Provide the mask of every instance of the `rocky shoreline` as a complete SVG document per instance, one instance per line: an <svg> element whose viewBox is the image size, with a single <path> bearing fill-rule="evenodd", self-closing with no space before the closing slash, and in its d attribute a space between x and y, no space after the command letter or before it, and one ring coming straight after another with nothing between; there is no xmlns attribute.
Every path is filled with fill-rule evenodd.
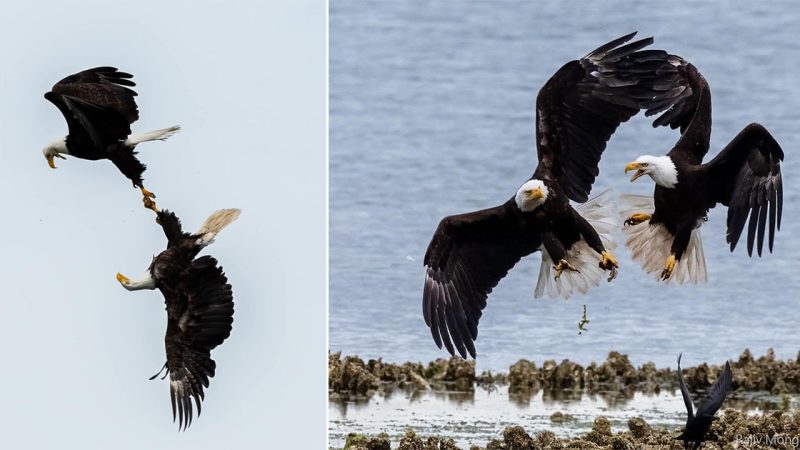
<svg viewBox="0 0 800 450"><path fill-rule="evenodd" d="M498 450L589 449L629 450L652 449L684 449L683 442L676 439L682 430L652 427L639 417L628 420L628 430L615 433L611 431L611 425L605 417L600 416L595 420L590 432L576 438L560 438L548 431L530 435L521 427L507 427L500 438L490 440L485 446L458 447L450 438L420 437L410 430L401 438L394 450ZM800 412L788 413L779 411L757 415L748 415L728 408L714 424L702 448L706 450L738 449L749 450L772 449L800 449ZM383 434L372 437L350 434L343 450L391 450L392 446L388 435Z"/></svg>
<svg viewBox="0 0 800 450"><path fill-rule="evenodd" d="M328 353L329 398L334 399L369 398L377 392L399 388L468 391L480 387L507 386L509 394L532 394L540 390L586 390L590 392L605 390L638 390L657 393L663 387L675 388L677 382L674 368L657 368L651 361L637 368L630 363L627 355L612 351L602 364L592 363L584 367L568 360L561 361L547 360L539 366L533 362L523 359L510 366L508 373L475 372L475 360L464 360L460 358L438 359L427 364L406 362L402 364L385 363L381 359L365 361L355 355L342 358L341 353ZM800 393L800 352L795 360L778 360L771 348L766 355L755 358L749 350L745 350L736 361L732 361L734 391L765 391L775 394ZM684 368L685 381L697 391L713 385L723 366L704 364Z"/></svg>

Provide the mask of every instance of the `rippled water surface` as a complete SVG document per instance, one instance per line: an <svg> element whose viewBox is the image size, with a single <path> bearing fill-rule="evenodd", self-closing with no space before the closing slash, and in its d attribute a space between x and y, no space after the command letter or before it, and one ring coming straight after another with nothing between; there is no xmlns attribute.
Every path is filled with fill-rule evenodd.
<svg viewBox="0 0 800 450"><path fill-rule="evenodd" d="M594 420L599 414L608 417L614 432L628 430L627 421L634 417L641 417L654 427L678 428L685 424L685 408L679 391L662 391L658 393L640 393L605 392L591 395L579 392L538 392L532 395L509 396L506 386L491 390L477 389L473 392L450 392L432 391L412 392L396 391L375 396L368 401L331 401L329 408L330 448L342 448L349 433L375 435L385 431L396 444L409 427L422 436L447 436L464 448L474 445L484 446L489 440L500 436L505 427L519 425L530 431L551 431L560 436L576 436L590 431ZM779 407L781 398L763 393L754 393L737 399L729 399L725 406L754 413ZM571 419L561 423L551 422L551 416L557 412L568 413ZM792 396L789 401L796 402L798 396Z"/></svg>
<svg viewBox="0 0 800 450"><path fill-rule="evenodd" d="M532 296L539 264L538 253L524 259L491 294L479 328L477 368L504 371L520 357L541 360L569 358L583 364L604 359L610 349L628 353L634 365L653 360L658 366L673 366L677 353L683 352L686 366L705 361L718 364L750 347L757 356L773 346L779 358L797 356L799 232L796 182L800 168L800 91L796 85L800 66L800 10L791 2L749 3L730 8L726 2L692 3L692 7L622 1L588 2L534 1L463 2L447 1L332 1L330 8L330 350L396 362L427 361L447 354L436 348L421 317L422 258L437 223L444 216L498 205L510 197L535 168L534 103L537 90L557 68L609 40L633 30L656 37L656 46L681 55L697 65L711 85L714 103L712 157L750 121L764 123L784 148L785 211L774 254L749 259L743 247L730 254L725 243L725 211L718 207L702 229L711 281L701 286L666 286L656 283L633 263L624 247L617 250L623 269L615 282L566 301L536 300ZM604 155L594 193L610 187L617 193L652 193L653 183L645 178L632 185L623 173L624 165L642 153L664 154L678 138L674 130L652 129L648 120L638 116L617 131ZM579 336L576 327L585 303L589 309L589 332ZM347 420L371 421L369 414Z"/></svg>

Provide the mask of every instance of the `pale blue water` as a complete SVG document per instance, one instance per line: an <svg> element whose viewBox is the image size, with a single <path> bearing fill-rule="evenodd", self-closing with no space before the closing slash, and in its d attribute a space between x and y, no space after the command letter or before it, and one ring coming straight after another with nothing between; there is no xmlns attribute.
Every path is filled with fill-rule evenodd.
<svg viewBox="0 0 800 450"><path fill-rule="evenodd" d="M725 242L725 209L717 208L702 229L711 281L702 286L667 287L654 281L633 263L623 246L615 251L623 266L618 279L583 296L561 301L532 299L540 257L535 253L518 265L491 295L479 328L477 369L505 370L521 357L537 360L569 358L583 364L604 360L610 349L628 353L635 365L652 359L659 366L674 366L676 355L683 351L685 366L707 361L718 364L750 347L757 356L773 346L780 358L795 358L800 347L797 274L800 250L796 181L800 176L800 91L796 85L800 66L800 10L790 2L751 3L731 9L722 2L685 7L617 1L594 3L550 1L460 2L334 0L330 8L330 350L393 361L428 360L448 355L436 348L421 317L422 258L437 223L443 216L493 206L507 200L535 169L534 100L540 86L559 66L632 29L656 37L656 44L693 62L710 82L713 98L714 122L711 157L752 120L764 124L784 148L785 211L774 254L750 260L742 247L731 255ZM639 116L618 130L605 153L595 193L609 186L617 193L652 193L653 183L645 178L632 185L622 171L625 164L643 153L664 154L678 138L676 131L651 129L650 122ZM579 337L576 328L584 304L589 305L590 331Z"/></svg>

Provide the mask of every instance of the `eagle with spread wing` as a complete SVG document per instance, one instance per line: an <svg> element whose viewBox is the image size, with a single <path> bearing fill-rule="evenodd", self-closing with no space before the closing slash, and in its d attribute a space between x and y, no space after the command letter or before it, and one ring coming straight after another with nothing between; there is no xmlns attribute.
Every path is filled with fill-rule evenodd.
<svg viewBox="0 0 800 450"><path fill-rule="evenodd" d="M68 155L87 160L109 159L142 193L145 207L157 211L153 193L144 187L142 175L147 167L137 159L135 149L138 144L148 141L165 140L179 130L179 125L143 133L132 134L130 126L140 117L135 99L136 92L131 89L134 85L131 74L119 71L113 67L97 67L68 76L57 83L44 96L61 111L68 124L68 136L52 141L42 151L50 167L56 169L54 158L67 159L62 155Z"/></svg>
<svg viewBox="0 0 800 450"><path fill-rule="evenodd" d="M174 213L164 210L157 213L157 221L161 226L168 240L167 248L155 257L142 278L134 280L118 273L116 278L127 290L159 289L164 296L167 314L167 329L165 337L166 361L163 369L170 378L170 391L173 415L184 430L191 424L195 406L199 416L204 392L215 373L216 364L209 353L229 337L232 327L234 308L232 289L222 269L215 258L206 255L196 258L197 254L214 240L218 232L238 218L240 211L236 209L223 209L212 214L195 234L184 232L180 221Z"/></svg>
<svg viewBox="0 0 800 450"><path fill-rule="evenodd" d="M766 236L768 249L772 252L776 230L780 229L783 201L783 185L780 165L785 156L782 148L765 127L757 123L750 123L714 158L704 163L704 158L709 149L711 129L711 97L709 85L696 67L674 54L671 66L662 71L665 89L662 102L646 112L647 116L663 112L652 125L680 128L681 136L671 150L664 156L643 155L625 167L625 172L634 171L631 182L647 174L656 184L653 196L625 196L623 214L627 246L631 249L633 257L647 271L662 280L680 283L694 283L706 281L707 271L700 231L709 210L720 204L727 207L727 240L731 253L735 248L747 223L747 252L751 257L754 249L761 256Z"/></svg>

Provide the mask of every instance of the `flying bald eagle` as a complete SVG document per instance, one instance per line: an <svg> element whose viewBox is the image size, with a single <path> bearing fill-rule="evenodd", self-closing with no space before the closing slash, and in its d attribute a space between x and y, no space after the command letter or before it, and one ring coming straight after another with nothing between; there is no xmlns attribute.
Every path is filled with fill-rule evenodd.
<svg viewBox="0 0 800 450"><path fill-rule="evenodd" d="M211 255L195 258L202 249L212 243L218 232L238 218L240 211L236 209L223 209L213 213L195 234L184 232L180 221L174 213L164 210L157 213L157 221L161 226L168 240L168 248L156 256L141 279L133 280L119 273L116 279L128 290L159 289L164 297L168 319L165 338L166 362L163 368L170 377L170 390L173 418L178 418L179 427L184 429L190 425L193 417L193 400L199 417L205 388L215 373L216 365L209 352L222 343L230 334L232 328L234 305L231 287L222 269Z"/></svg>
<svg viewBox="0 0 800 450"><path fill-rule="evenodd" d="M707 270L699 228L707 219L707 212L718 204L728 206L726 239L733 252L749 218L747 241L748 255L752 256L754 244L760 257L766 232L768 228L768 249L772 252L776 228L780 229L783 195L780 162L785 158L781 147L762 125L754 123L747 126L712 160L702 163L708 150L711 128L711 98L708 83L695 67L679 57L672 56L672 68L662 71L664 85L671 89L661 104L646 112L649 116L667 110L653 123L654 127L665 125L680 129L681 137L666 156L645 155L626 165L625 172L635 171L631 181L648 174L656 184L653 197L633 196L623 197L627 205L623 211L627 246L631 249L633 257L646 271L664 280L674 280L679 283L707 281Z"/></svg>
<svg viewBox="0 0 800 450"><path fill-rule="evenodd" d="M605 271L610 271L608 282L614 278L619 264L609 250L613 248L612 233L617 223L616 216L606 194L587 202L592 185L599 172L598 163L612 133L641 109L653 107L658 100L654 86L660 79L658 70L669 63L668 54L660 50L641 50L653 42L652 37L624 45L633 37L633 33L605 44L579 60L568 62L549 79L539 92L536 103L536 137L539 163L531 179L524 183L512 198L500 206L460 215L445 217L439 224L427 249L424 260L426 272L422 303L424 319L438 348L444 345L451 354L476 356L474 341L477 337L477 326L490 292L520 259L538 250L542 250L542 260L535 295L540 297L546 289L551 297L567 297L577 292L584 293L601 282ZM573 208L568 200L587 203Z"/></svg>
<svg viewBox="0 0 800 450"><path fill-rule="evenodd" d="M57 83L44 96L60 110L67 121L69 134L48 144L42 151L50 167L56 169L54 158L66 159L61 155L70 155L78 158L92 160L109 159L142 193L145 207L158 212L154 201L155 195L144 187L142 175L147 167L136 158L135 146L143 141L164 140L181 129L177 126L138 134L131 134L130 125L138 119L139 115L135 100L136 92L129 88L135 86L131 74L119 71L113 67L97 67L68 76Z"/></svg>

